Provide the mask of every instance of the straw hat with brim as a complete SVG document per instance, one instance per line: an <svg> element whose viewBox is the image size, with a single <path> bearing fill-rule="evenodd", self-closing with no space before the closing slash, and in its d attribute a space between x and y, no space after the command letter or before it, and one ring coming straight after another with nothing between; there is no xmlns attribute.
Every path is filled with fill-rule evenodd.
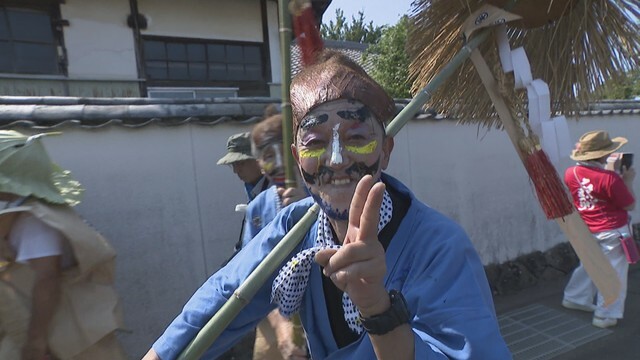
<svg viewBox="0 0 640 360"><path fill-rule="evenodd" d="M610 138L608 133L604 131L599 130L585 133L579 140L579 141L576 145L576 149L573 150L571 156L570 154L571 159L578 161L583 161L599 159L612 153L619 149L622 146L627 143L627 139L623 137L618 137L611 139Z"/></svg>
<svg viewBox="0 0 640 360"><path fill-rule="evenodd" d="M13 194L21 196L31 196L53 204L66 204L72 206L80 203L83 190L80 183L72 178L70 172L62 169L51 161L40 139L43 136L52 134L41 134L28 136L12 130L0 130L0 192Z"/></svg>
<svg viewBox="0 0 640 360"><path fill-rule="evenodd" d="M217 161L217 165L226 165L245 160L255 159L252 155L251 149L250 132L244 132L246 133L235 134L229 137L227 143L227 154Z"/></svg>

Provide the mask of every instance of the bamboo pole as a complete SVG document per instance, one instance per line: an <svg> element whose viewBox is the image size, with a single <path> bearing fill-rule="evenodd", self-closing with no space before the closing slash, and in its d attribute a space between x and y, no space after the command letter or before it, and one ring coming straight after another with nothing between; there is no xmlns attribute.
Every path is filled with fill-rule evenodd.
<svg viewBox="0 0 640 360"><path fill-rule="evenodd" d="M289 0L278 0L280 28L279 26L281 61L281 110L283 123L282 128L283 155L285 171L285 188L293 188L298 186L295 173L296 166L291 149L291 145L293 141L293 129L292 108L290 100L291 68L291 42L292 37L291 14L289 6ZM305 343L301 321L299 314L294 314L291 319L293 330L293 343L300 348L304 347Z"/></svg>
<svg viewBox="0 0 640 360"><path fill-rule="evenodd" d="M295 172L295 163L290 148L293 140L292 119L292 109L290 101L291 65L291 41L292 37L291 18L288 6L288 0L278 0L280 26L279 30L281 49L281 95L281 107L283 126L282 125L283 133L283 148L285 167L285 188L296 187L297 184Z"/></svg>
<svg viewBox="0 0 640 360"><path fill-rule="evenodd" d="M178 360L192 360L199 359L221 333L231 322L243 307L247 305L259 289L277 268L296 247L316 220L319 210L319 204L313 204L304 215L282 239L267 256L251 273L230 298L216 313L182 352Z"/></svg>

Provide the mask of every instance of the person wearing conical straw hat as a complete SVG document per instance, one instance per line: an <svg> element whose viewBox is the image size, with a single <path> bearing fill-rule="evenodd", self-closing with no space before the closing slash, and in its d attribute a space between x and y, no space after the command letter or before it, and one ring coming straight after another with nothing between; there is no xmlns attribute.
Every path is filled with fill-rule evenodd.
<svg viewBox="0 0 640 360"><path fill-rule="evenodd" d="M581 136L570 156L577 164L568 168L565 172L564 180L571 193L575 207L593 235L618 275L622 285L620 293L616 301L608 306L604 305L605 301L591 280L581 264L574 271L564 291L562 305L567 308L595 313L591 324L603 328L614 326L623 318L627 279L628 263L621 245L621 238L630 236L629 219L629 212L635 208L635 198L632 186L636 171L631 167L621 169L621 175L613 171L605 169L607 158L627 143L627 139L623 137L610 138L607 131L597 130L588 132Z"/></svg>
<svg viewBox="0 0 640 360"><path fill-rule="evenodd" d="M118 297L113 287L115 252L106 240L77 215L71 206L78 204L83 190L79 183L71 178L70 174L52 163L41 141L42 134L30 136L9 130L0 132L0 200L6 203L0 214L0 359L17 359L28 360L57 359L90 360L126 359L114 332L123 326Z"/></svg>
<svg viewBox="0 0 640 360"><path fill-rule="evenodd" d="M404 184L384 172L390 161L394 140L386 134L384 124L395 114L394 102L381 87L358 65L344 55L327 51L320 55L317 62L306 67L292 80L293 142L291 149L303 180L312 196L287 206L223 268L211 277L193 296L148 352L144 359L174 360L253 270L315 202L321 210L294 253L288 254L278 274L272 274L205 352L203 358L214 359L276 307L287 317L299 311L312 359L419 359L438 358L461 359L510 359L511 355L500 333L490 291L481 261L467 236L459 225L417 199Z"/></svg>

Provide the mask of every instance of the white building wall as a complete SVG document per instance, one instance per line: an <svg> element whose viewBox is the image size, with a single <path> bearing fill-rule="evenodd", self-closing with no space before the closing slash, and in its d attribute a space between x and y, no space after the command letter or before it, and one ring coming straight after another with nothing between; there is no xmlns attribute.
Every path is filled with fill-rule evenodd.
<svg viewBox="0 0 640 360"><path fill-rule="evenodd" d="M129 80L137 78L135 47L132 29L127 26L126 21L127 17L130 12L128 0L112 0L108 1L96 0L67 0L60 5L62 18L69 21L69 26L64 27L64 38L68 59L68 70L70 79L108 79Z"/></svg>
<svg viewBox="0 0 640 360"><path fill-rule="evenodd" d="M117 287L123 300L128 331L120 336L131 359L139 359L180 310L190 295L231 253L239 234L242 216L234 211L235 205L247 200L242 184L227 166L218 166L214 163L226 152L226 140L229 135L251 129L248 125L221 124L214 126L189 125L165 127L153 125L138 128L110 127L92 130L73 128L64 129L64 135L43 138L50 154L62 167L70 169L87 190L84 201L78 208L79 212L111 241L117 251ZM411 121L396 137L389 173L404 181L421 200L456 220L468 232L484 263L500 263L537 250L542 251L567 240L554 222L546 219L534 195L534 191L506 133L495 130L488 131L472 126L461 126L449 121ZM624 151L640 153L640 116L583 117L579 122L570 119L569 124L573 142L585 131L597 129L608 130L612 136L622 135L630 139ZM636 223L640 218L640 209L631 213ZM635 180L635 193L640 195L640 182ZM572 163L565 159L562 169Z"/></svg>
<svg viewBox="0 0 640 360"><path fill-rule="evenodd" d="M273 85L282 85L282 71L281 64L282 60L281 56L280 41L278 9L278 1L266 1L267 10L268 36L270 54L269 54L271 66L272 82ZM280 93L276 94L270 94L275 97L281 97Z"/></svg>
<svg viewBox="0 0 640 360"><path fill-rule="evenodd" d="M139 12L147 17L149 24L148 28L142 31L142 35L153 35L192 38L263 42L263 36L260 0L183 0L179 1L171 0L138 0Z"/></svg>

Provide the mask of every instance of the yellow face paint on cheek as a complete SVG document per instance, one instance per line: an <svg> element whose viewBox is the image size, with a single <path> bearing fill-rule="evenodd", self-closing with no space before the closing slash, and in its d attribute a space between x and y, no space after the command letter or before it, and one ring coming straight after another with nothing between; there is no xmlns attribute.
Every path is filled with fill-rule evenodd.
<svg viewBox="0 0 640 360"><path fill-rule="evenodd" d="M376 149L378 144L377 141L378 140L374 140L369 143L363 146L345 146L346 150L355 154L363 155L367 155L372 153Z"/></svg>
<svg viewBox="0 0 640 360"><path fill-rule="evenodd" d="M300 149L299 153L299 157L302 158L318 158L324 153L326 149L322 148L322 149L311 150L307 149Z"/></svg>
<svg viewBox="0 0 640 360"><path fill-rule="evenodd" d="M272 162L266 162L264 163L263 164L263 170L268 173L270 173L273 169L275 166L276 165Z"/></svg>

